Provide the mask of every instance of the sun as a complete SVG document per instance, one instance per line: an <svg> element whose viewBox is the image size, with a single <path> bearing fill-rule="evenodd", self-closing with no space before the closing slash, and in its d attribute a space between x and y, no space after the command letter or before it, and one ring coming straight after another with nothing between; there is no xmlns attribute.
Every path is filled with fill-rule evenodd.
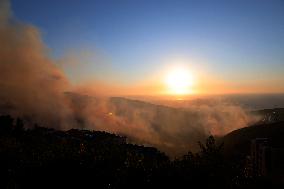
<svg viewBox="0 0 284 189"><path fill-rule="evenodd" d="M167 88L169 94L182 95L188 94L192 93L192 87L194 83L193 76L190 72L190 71L184 68L177 68L175 69L171 69L166 76L165 81Z"/></svg>

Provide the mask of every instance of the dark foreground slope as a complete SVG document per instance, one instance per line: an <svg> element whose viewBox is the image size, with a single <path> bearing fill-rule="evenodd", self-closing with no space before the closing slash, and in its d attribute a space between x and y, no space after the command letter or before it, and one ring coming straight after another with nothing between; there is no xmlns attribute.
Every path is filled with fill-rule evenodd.
<svg viewBox="0 0 284 189"><path fill-rule="evenodd" d="M18 119L14 120L9 116L0 116L0 188L117 188L198 188L256 188L281 187L278 182L274 182L265 178L259 178L249 177L243 173L244 168L237 162L227 161L222 154L222 145L217 145L213 137L209 137L204 144L200 143L200 151L197 153L188 152L188 154L176 160L171 160L163 153L154 148L135 145L126 143L127 138L104 132L72 129L68 131L60 131L36 126L32 129L24 129L22 121Z"/></svg>
<svg viewBox="0 0 284 189"><path fill-rule="evenodd" d="M255 176L262 176L265 178L270 178L273 180L277 180L283 184L284 182L284 142L283 138L284 134L284 121L276 122L274 118L266 123L262 123L248 127L236 130L228 134L223 138L224 148L224 154L226 161L239 162L239 164L243 164L245 174Z"/></svg>
<svg viewBox="0 0 284 189"><path fill-rule="evenodd" d="M68 131L60 131L36 126L35 128L27 130L23 130L22 123L19 119L14 124L12 118L8 116L2 116L0 119L1 130L0 145L0 161L2 184L2 188L6 186L13 188L40 188L44 187L49 188L56 188L60 186L64 188L75 186L79 188L84 188L90 185L97 188L115 188L133 184L141 185L145 184L150 170L154 172L160 168L169 161L168 157L154 148L127 144L125 138L112 134L104 132L72 129Z"/></svg>
<svg viewBox="0 0 284 189"><path fill-rule="evenodd" d="M224 151L226 155L231 156L237 155L238 156L244 156L250 154L250 148L251 140L258 138L267 138L269 141L269 145L273 146L274 147L284 147L284 122L282 121L283 122L262 123L263 124L254 125L252 126L239 129L232 132L223 137L224 147Z"/></svg>

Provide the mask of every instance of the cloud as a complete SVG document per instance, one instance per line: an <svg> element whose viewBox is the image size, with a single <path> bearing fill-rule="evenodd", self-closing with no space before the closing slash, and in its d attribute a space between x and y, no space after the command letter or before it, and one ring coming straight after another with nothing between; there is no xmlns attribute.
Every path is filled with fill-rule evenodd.
<svg viewBox="0 0 284 189"><path fill-rule="evenodd" d="M66 105L65 105L63 97L63 92L69 89L69 83L64 74L61 70L57 68L52 59L48 57L46 47L41 40L40 33L36 27L21 23L13 18L10 12L8 1L1 1L0 8L1 12L0 19L0 76L0 92L1 106L10 107L10 113L17 116L28 117L33 119L40 124L46 125L48 121L49 125L62 123L66 120L66 116L69 117L71 113Z"/></svg>

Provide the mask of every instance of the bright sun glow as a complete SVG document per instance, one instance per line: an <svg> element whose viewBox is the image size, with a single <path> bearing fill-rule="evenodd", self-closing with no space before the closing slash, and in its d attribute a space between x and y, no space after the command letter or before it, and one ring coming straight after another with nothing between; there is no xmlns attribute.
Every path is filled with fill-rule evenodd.
<svg viewBox="0 0 284 189"><path fill-rule="evenodd" d="M184 68L177 68L179 69L174 69L169 72L166 77L166 79L165 81L168 89L168 93L173 94L182 95L192 93L192 87L194 83L192 82L194 82L192 74L187 70Z"/></svg>

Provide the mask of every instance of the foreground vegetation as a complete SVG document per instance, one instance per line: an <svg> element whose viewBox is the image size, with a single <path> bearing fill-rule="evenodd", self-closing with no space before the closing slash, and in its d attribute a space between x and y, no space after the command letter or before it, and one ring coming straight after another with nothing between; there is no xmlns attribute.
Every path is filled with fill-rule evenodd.
<svg viewBox="0 0 284 189"><path fill-rule="evenodd" d="M256 178L246 173L245 160L240 158L234 162L223 157L223 144L216 144L214 137L210 136L204 143L199 142L200 150L197 154L190 152L182 157L171 160L163 153L154 148L141 146L127 143L125 139L127 138L104 132L72 129L67 131L62 131L36 126L31 129L24 129L24 124L20 119L14 120L9 116L0 116L0 166L1 182L0 188L86 188L87 186L93 188L147 188L151 187L166 188L196 188L264 188L271 187L273 183L263 178Z"/></svg>

